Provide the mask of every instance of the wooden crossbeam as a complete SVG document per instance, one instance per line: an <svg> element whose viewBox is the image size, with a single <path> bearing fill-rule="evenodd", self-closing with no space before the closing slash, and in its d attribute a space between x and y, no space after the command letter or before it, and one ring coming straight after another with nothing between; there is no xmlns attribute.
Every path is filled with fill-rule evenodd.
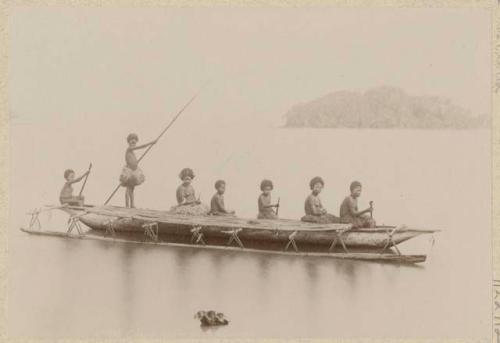
<svg viewBox="0 0 500 343"><path fill-rule="evenodd" d="M81 227L79 217L77 216L72 216L68 221L69 225L68 226L67 234L69 234L76 228L77 231L79 235L83 235L83 231Z"/></svg>
<svg viewBox="0 0 500 343"><path fill-rule="evenodd" d="M393 240L393 237L394 233L398 231L399 227L397 227L395 228L387 231L387 233L388 237L385 245L381 251L381 253L385 252L386 250L392 248L390 247L394 247L398 255L401 255L401 253L399 249L397 248L396 244Z"/></svg>
<svg viewBox="0 0 500 343"><path fill-rule="evenodd" d="M110 236L114 237L116 236L116 232L114 226L114 220L110 220L106 222L106 228L104 236L105 235L112 235Z"/></svg>
<svg viewBox="0 0 500 343"><path fill-rule="evenodd" d="M297 235L297 231L295 231L289 235L288 238L289 240L286 246L285 247L285 251L287 251L290 246L293 246L294 250L297 252L299 251L295 240L295 236Z"/></svg>
<svg viewBox="0 0 500 343"><path fill-rule="evenodd" d="M34 229L35 225L37 228L37 229L41 230L41 223L39 219L39 215L40 211L36 210L31 213L31 217L30 221L29 226L30 229Z"/></svg>
<svg viewBox="0 0 500 343"><path fill-rule="evenodd" d="M200 244L205 245L204 236L202 232L201 233L202 227L203 226L196 226L191 229L192 236L191 239L191 243Z"/></svg>
<svg viewBox="0 0 500 343"><path fill-rule="evenodd" d="M230 236L228 241L226 245L229 246L233 241L237 243L240 248L244 248L244 246L242 242L238 236L238 233L242 231L242 228L237 228L239 229L235 229L227 231L222 231L222 233L227 234Z"/></svg>
<svg viewBox="0 0 500 343"><path fill-rule="evenodd" d="M147 223L142 225L142 226L144 229L144 234L152 240L154 241L158 241L158 224L157 222L153 222L151 223Z"/></svg>
<svg viewBox="0 0 500 343"><path fill-rule="evenodd" d="M342 230L336 233L331 245L330 244L329 250L330 252L333 251L337 243L340 242L341 245L345 252L347 253L349 252L345 244L343 236L347 233L348 233L349 229L345 229L347 230Z"/></svg>

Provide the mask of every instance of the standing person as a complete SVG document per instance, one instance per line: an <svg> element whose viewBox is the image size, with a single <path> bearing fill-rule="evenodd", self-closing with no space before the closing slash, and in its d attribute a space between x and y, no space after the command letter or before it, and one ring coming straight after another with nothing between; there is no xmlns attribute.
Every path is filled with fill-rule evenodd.
<svg viewBox="0 0 500 343"><path fill-rule="evenodd" d="M273 184L271 180L264 179L261 183L260 188L262 192L258 199L258 208L259 212L257 218L260 219L278 219L276 212L279 205L277 204L272 204L271 197L271 192L273 189Z"/></svg>
<svg viewBox="0 0 500 343"><path fill-rule="evenodd" d="M74 206L82 206L84 201L84 196L73 196L73 189L72 184L76 183L82 180L86 176L91 172L88 171L79 177L75 179L75 172L71 169L67 169L64 173L64 177L66 181L60 193L60 204L66 204Z"/></svg>
<svg viewBox="0 0 500 343"><path fill-rule="evenodd" d="M364 210L360 211L358 209L358 199L361 195L362 187L361 183L358 181L353 181L350 186L350 195L345 198L340 207L340 218L342 223L348 223L352 224L354 228L372 228L376 227L376 223L374 219L368 214L371 214L374 208L370 206L370 207Z"/></svg>
<svg viewBox="0 0 500 343"><path fill-rule="evenodd" d="M322 178L318 176L311 179L310 184L311 194L306 198L304 207L305 211L305 215L300 219L305 222L322 223L340 223L340 219L334 215L327 212L327 211L323 206L319 197L319 193L320 194L324 186L324 182Z"/></svg>
<svg viewBox="0 0 500 343"><path fill-rule="evenodd" d="M215 188L217 192L214 194L211 200L210 213L212 215L234 215L236 211L230 211L225 208L224 198L224 194L226 189L226 182L223 180L217 180L215 184Z"/></svg>
<svg viewBox="0 0 500 343"><path fill-rule="evenodd" d="M146 148L150 146L155 144L157 140L151 142L143 145L137 146L138 138L137 134L132 133L127 136L127 141L129 145L126 150L125 155L126 166L124 167L120 176L120 184L124 187L126 187L125 201L126 207L131 208L135 208L134 199L134 192L135 186L142 184L145 180L145 177L142 171L138 166L138 161L134 151L140 149Z"/></svg>

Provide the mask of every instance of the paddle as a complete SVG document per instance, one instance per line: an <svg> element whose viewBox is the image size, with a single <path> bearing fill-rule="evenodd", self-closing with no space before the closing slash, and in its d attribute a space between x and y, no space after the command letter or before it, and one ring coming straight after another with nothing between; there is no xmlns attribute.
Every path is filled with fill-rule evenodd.
<svg viewBox="0 0 500 343"><path fill-rule="evenodd" d="M280 199L279 197L276 205L276 216L278 216L280 204Z"/></svg>
<svg viewBox="0 0 500 343"><path fill-rule="evenodd" d="M202 86L199 90L181 109L174 117L160 134L155 141L157 142L173 124L177 119L184 111L195 99L200 93L202 89L206 86L207 82ZM104 204L105 205L109 204L108 203L112 198L118 190L122 184L118 184L117 186L108 198ZM150 145L138 159L138 163L139 163L156 143L151 145Z"/></svg>
<svg viewBox="0 0 500 343"><path fill-rule="evenodd" d="M79 194L79 196L81 196L86 185L87 180L90 173L92 167L92 163L90 163L89 166L86 177L85 178L80 191Z"/></svg>

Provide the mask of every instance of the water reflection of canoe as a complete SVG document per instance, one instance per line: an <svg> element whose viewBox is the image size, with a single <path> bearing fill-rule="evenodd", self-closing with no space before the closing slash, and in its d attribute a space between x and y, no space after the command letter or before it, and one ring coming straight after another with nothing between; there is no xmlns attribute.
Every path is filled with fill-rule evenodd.
<svg viewBox="0 0 500 343"><path fill-rule="evenodd" d="M86 206L84 207L68 207L62 209L72 216L78 216L79 220L94 230L107 231L113 233L147 233L151 238L160 240L170 237L189 238L196 243L216 244L220 242L225 242L232 237L234 246L241 244L247 247L259 242L283 248L290 242L290 249L297 245L299 250L324 251L336 241L335 246L340 247L343 242L347 249L356 248L382 249L386 247L393 246L422 234L430 234L436 230L424 230L412 228L380 227L372 229L353 229L347 224L315 224L286 219L274 220L261 220L245 219L227 216L191 216L171 214L165 211L145 209L134 209L111 206Z"/></svg>

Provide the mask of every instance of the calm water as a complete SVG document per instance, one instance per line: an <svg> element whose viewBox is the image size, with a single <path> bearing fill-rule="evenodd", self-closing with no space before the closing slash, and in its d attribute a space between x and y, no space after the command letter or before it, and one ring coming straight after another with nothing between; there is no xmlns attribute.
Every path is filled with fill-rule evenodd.
<svg viewBox="0 0 500 343"><path fill-rule="evenodd" d="M490 334L491 291L489 287L491 259L489 131L286 130L282 129L216 131L208 138L201 127L192 133L192 144L179 145L186 133L175 130L151 152L143 165L147 178L146 183L137 189L138 207L166 209L173 204L178 171L185 166L191 166L197 173L194 186L206 202L211 196L215 179L222 178L227 181L226 205L245 217L255 217L259 181L265 176L275 181L274 197L281 197L282 217L300 218L309 179L317 174L325 177L326 187L321 199L335 213L353 178L363 181L362 207L373 199L378 223L412 225L443 230L431 245L430 237L421 237L400 246L403 253L428 253L428 262L418 267L322 259L224 253L173 248L118 244L29 236L17 230L27 223L26 211L42 204L54 203L63 181L62 173L67 166L83 171L91 160L95 167L86 188L88 203L102 203L114 186L122 164L124 145L96 134L92 140L52 127L15 125L12 130L11 221L9 236L9 329L12 336L73 337L83 336L208 337L455 337L485 338ZM224 312L231 321L230 326L203 330L192 316L199 309L213 309ZM46 228L64 230L64 215L55 213L42 219ZM114 200L119 205L124 195L120 192Z"/></svg>

